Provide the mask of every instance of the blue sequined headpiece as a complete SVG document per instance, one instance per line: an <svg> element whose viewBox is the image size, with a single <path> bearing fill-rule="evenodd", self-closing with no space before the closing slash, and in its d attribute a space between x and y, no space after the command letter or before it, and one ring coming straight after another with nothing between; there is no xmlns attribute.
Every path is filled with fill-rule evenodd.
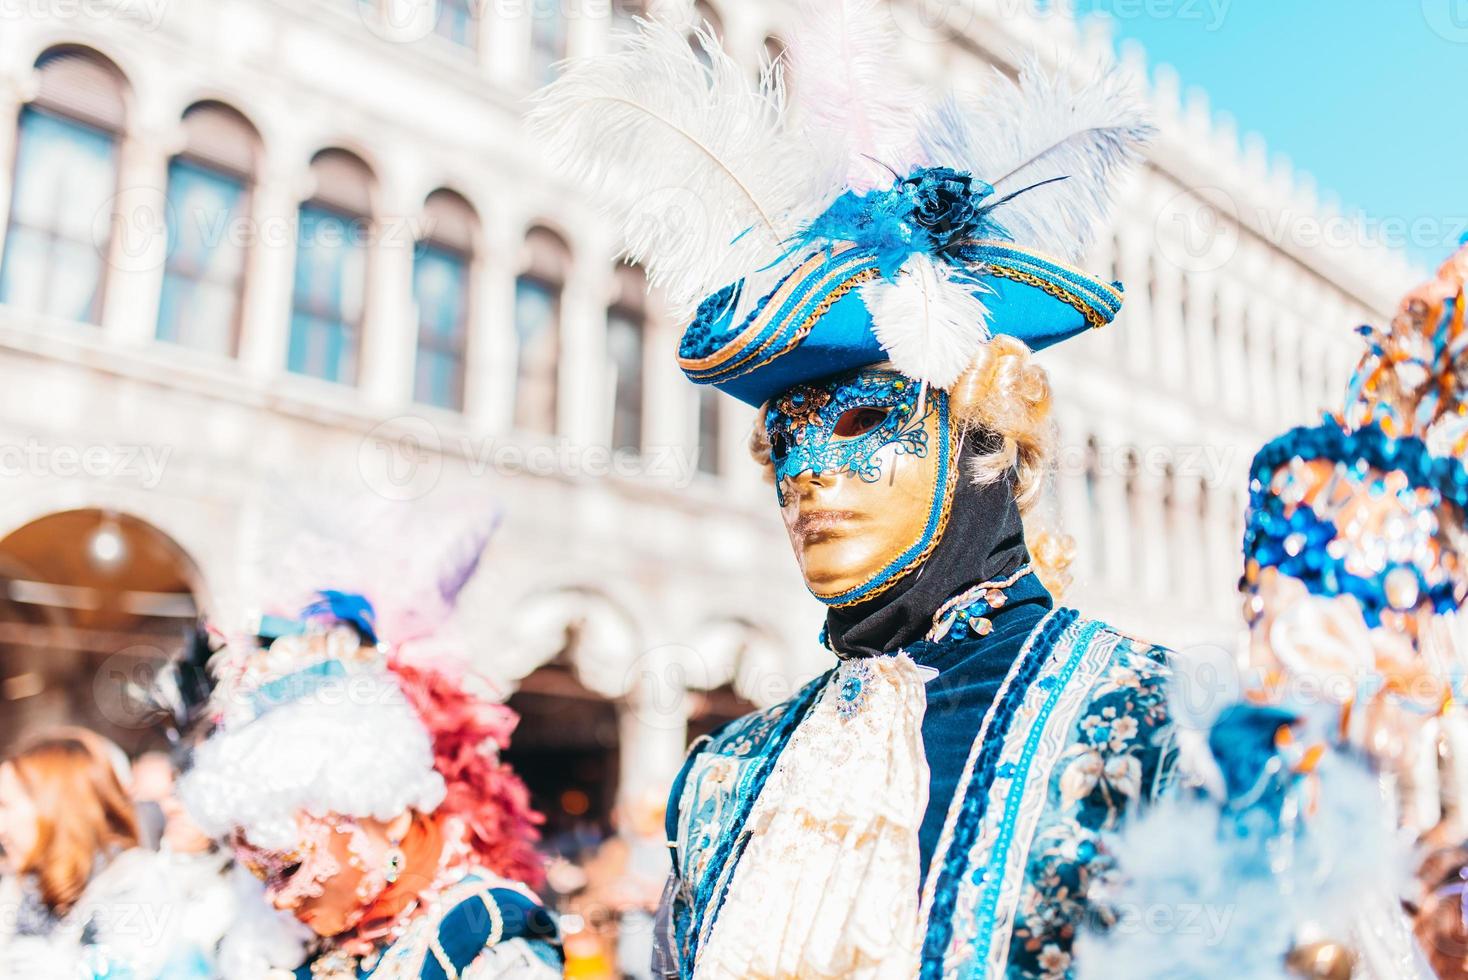
<svg viewBox="0 0 1468 980"><path fill-rule="evenodd" d="M1352 433L1331 422L1320 426L1295 428L1265 446L1253 460L1244 543L1246 585L1253 585L1262 570L1272 568L1303 583L1312 594L1327 597L1349 595L1359 603L1368 626L1379 626L1383 612L1425 610L1440 613L1458 608L1468 587L1456 548L1450 545L1449 535L1461 534L1468 503L1468 470L1456 459L1432 456L1424 442L1411 436L1395 440L1374 424ZM1385 528L1363 526L1356 505L1371 497L1380 502L1389 495L1398 509ZM1329 463L1328 471L1312 464Z"/></svg>
<svg viewBox="0 0 1468 980"><path fill-rule="evenodd" d="M1468 249L1445 262L1435 278L1407 294L1388 328L1361 327L1367 348L1347 387L1343 421L1291 430L1265 446L1253 460L1245 537L1246 585L1252 586L1262 570L1272 568L1305 584L1313 595L1350 595L1358 601L1368 624L1375 627L1386 611L1428 610L1439 613L1457 609L1468 590L1463 567L1464 521L1468 508L1468 472L1463 455L1468 446L1468 331L1465 327L1464 281L1468 273ZM1378 510L1374 523L1363 515Z"/></svg>

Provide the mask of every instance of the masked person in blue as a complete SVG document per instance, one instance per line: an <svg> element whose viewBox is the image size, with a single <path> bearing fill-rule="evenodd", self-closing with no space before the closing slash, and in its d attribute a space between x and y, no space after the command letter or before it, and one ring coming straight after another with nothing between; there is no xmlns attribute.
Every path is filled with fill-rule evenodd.
<svg viewBox="0 0 1468 980"><path fill-rule="evenodd" d="M1165 694L1166 653L1056 604L1041 577L1051 547L1027 543L1023 515L1039 494L1053 443L1048 377L1031 353L1110 322L1121 308L1122 290L1075 267L1100 229L1113 187L1151 132L1128 86L1112 71L1052 78L1028 64L1015 82L997 73L981 100L927 100L904 83L888 7L864 0L811 5L790 46L797 105L787 104L777 64L755 86L712 36L699 35L697 52L675 28L647 22L614 53L573 63L539 98L531 122L551 153L619 223L630 255L691 319L677 355L684 374L759 409L753 440L809 591L828 608L823 637L834 666L785 703L734 722L695 746L673 786L667 825L673 868L661 912L657 973L689 977L1064 977L1072 972L1072 938L1093 908L1090 885L1110 867L1109 835L1169 784L1173 751Z"/></svg>

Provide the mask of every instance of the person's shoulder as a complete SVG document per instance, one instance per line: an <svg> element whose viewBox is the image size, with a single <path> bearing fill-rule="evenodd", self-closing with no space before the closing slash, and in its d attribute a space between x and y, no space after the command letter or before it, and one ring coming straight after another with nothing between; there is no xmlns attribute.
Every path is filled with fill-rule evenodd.
<svg viewBox="0 0 1468 980"><path fill-rule="evenodd" d="M1111 665L1123 669L1130 669L1150 677L1155 677L1165 681L1171 674L1176 654L1169 648L1137 637L1100 620L1087 617L1083 614L1076 614L1075 627L1078 631L1089 634L1090 642L1095 649L1107 651Z"/></svg>
<svg viewBox="0 0 1468 980"><path fill-rule="evenodd" d="M443 901L446 910L437 926L439 947L449 960L461 968L473 963L478 969L487 966L483 961L486 951L494 951L496 969L483 971L488 976L502 975L512 959L522 967L558 967L561 962L559 925L555 917L525 885L477 869L445 894ZM430 969L424 976L435 976Z"/></svg>
<svg viewBox="0 0 1468 980"><path fill-rule="evenodd" d="M1079 744L1093 747L1103 758L1126 757L1128 770L1136 772L1141 798L1153 798L1170 784L1176 761L1175 727L1170 709L1176 656L1169 648L1137 638L1097 620L1082 620L1099 664L1079 717L1075 735Z"/></svg>

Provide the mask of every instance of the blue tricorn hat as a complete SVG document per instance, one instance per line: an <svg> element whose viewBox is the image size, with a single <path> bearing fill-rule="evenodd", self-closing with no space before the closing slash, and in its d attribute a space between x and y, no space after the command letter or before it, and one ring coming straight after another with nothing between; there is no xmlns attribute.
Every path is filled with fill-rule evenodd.
<svg viewBox="0 0 1468 980"><path fill-rule="evenodd" d="M537 97L529 122L556 163L579 181L620 228L627 258L643 265L672 308L695 313L677 354L687 376L756 406L793 385L880 362L923 383L947 390L969 368L987 340L1004 333L1038 350L1114 319L1121 305L1121 288L1072 267L1102 231L1119 176L1136 161L1153 130L1127 76L1114 66L1047 72L1034 60L1021 64L1017 80L996 72L977 103L954 93L935 101L911 88L900 65L901 38L885 5L871 0L825 0L805 5L790 44L798 112L791 113L778 59L751 89L748 73L709 32L697 34L699 53L673 25L645 21L615 52L574 62Z"/></svg>
<svg viewBox="0 0 1468 980"><path fill-rule="evenodd" d="M758 301L742 322L734 319L745 284L743 280L705 299L683 337L678 352L679 366L694 383L713 386L755 407L794 385L893 359L893 354L882 345L865 285L884 281L879 257L871 249L848 243L815 251ZM1031 250L1000 241L974 241L963 246L965 263L970 269L960 285L981 303L969 333L979 343L996 333L1018 338L1037 351L1114 320L1122 305L1122 285L1107 282Z"/></svg>

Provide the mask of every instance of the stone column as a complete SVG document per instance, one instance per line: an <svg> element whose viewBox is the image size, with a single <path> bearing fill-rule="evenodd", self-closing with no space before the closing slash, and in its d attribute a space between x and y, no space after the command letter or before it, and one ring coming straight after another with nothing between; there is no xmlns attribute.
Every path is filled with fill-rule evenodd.
<svg viewBox="0 0 1468 980"><path fill-rule="evenodd" d="M1250 358L1249 370L1251 396L1255 408L1254 417L1271 428L1277 427L1281 417L1281 400L1279 366L1279 330L1278 317L1272 307L1272 301L1264 297L1256 296L1249 301L1246 311L1246 328L1250 338L1249 346Z"/></svg>
<svg viewBox="0 0 1468 980"><path fill-rule="evenodd" d="M612 265L606 250L589 236L575 243L572 272L563 292L562 303L558 393L558 430L563 437L578 445L605 445L610 435L608 376L606 365L605 320L607 307L613 294Z"/></svg>
<svg viewBox="0 0 1468 980"><path fill-rule="evenodd" d="M1212 273L1188 272L1187 276L1188 290L1188 302L1184 311L1183 331L1186 339L1185 350L1188 389L1203 403L1212 403L1218 396L1218 360L1222 353L1217 348L1213 332L1217 283Z"/></svg>
<svg viewBox="0 0 1468 980"><path fill-rule="evenodd" d="M1138 375L1147 376L1156 363L1156 347L1158 343L1158 330L1150 300L1149 239L1124 230L1119 242L1120 247L1118 256L1120 277L1126 288L1121 322L1116 325L1127 334L1119 340L1125 353L1125 365Z"/></svg>
<svg viewBox="0 0 1468 980"><path fill-rule="evenodd" d="M1137 473L1134 485L1136 497L1132 510L1135 520L1130 542L1133 549L1132 573L1134 580L1142 584L1148 595L1159 597L1169 595L1169 582L1177 573L1177 569L1170 567L1177 550L1169 538L1176 530L1176 522L1170 519L1166 479L1156 460L1144 452Z"/></svg>
<svg viewBox="0 0 1468 980"><path fill-rule="evenodd" d="M1125 469L1124 443L1114 438L1115 432L1098 433L1099 465L1096 479L1101 519L1104 524L1104 540L1105 554L1100 565L1104 570L1105 583L1109 588L1123 589L1137 581L1137 567L1131 556L1143 553L1137 540L1138 529L1132 526L1132 515L1127 493L1127 479Z"/></svg>
<svg viewBox="0 0 1468 980"><path fill-rule="evenodd" d="M1193 374L1200 366L1188 363L1184 333L1183 289L1182 270L1164 256L1158 255L1151 264L1155 281L1152 288L1156 300L1150 304L1150 313L1153 325L1152 335L1155 339L1153 373L1159 388L1165 390L1189 390Z"/></svg>
<svg viewBox="0 0 1468 980"><path fill-rule="evenodd" d="M296 259L299 205L308 192L309 178L304 155L298 168L283 163L292 159L290 146L271 148L267 142L266 153L272 155L266 161L252 195L251 236L247 261L247 278L238 357L245 372L258 382L279 377L286 369L293 299L293 281Z"/></svg>
<svg viewBox="0 0 1468 980"><path fill-rule="evenodd" d="M1206 608L1210 575L1206 523L1200 512L1201 498L1198 476L1189 472L1179 472L1174 475L1171 490L1172 503L1169 525L1176 538L1171 544L1170 553L1176 557L1179 567L1168 570L1163 588L1185 600L1188 607Z"/></svg>
<svg viewBox="0 0 1468 980"><path fill-rule="evenodd" d="M507 431L512 425L516 375L515 312L515 285L520 266L523 241L520 236L520 223L508 220L497 209L496 216L483 225L483 253L476 256L473 269L474 285L471 301L466 373L466 395L465 412L476 430L498 433Z"/></svg>
<svg viewBox="0 0 1468 980"><path fill-rule="evenodd" d="M374 219L369 250L359 383L367 402L377 411L390 412L410 406L416 355L417 319L412 294L416 208L410 196L392 186L394 173L388 170L379 177L384 183L379 214Z"/></svg>
<svg viewBox="0 0 1468 980"><path fill-rule="evenodd" d="M1245 355L1245 298L1237 284L1231 280L1223 280L1216 294L1220 322L1216 354L1221 386L1219 401L1233 417L1252 418L1250 382Z"/></svg>
<svg viewBox="0 0 1468 980"><path fill-rule="evenodd" d="M118 191L110 203L111 216L98 215L93 234L110 236L105 244L98 240L98 248L105 248L105 270L102 325L111 341L131 346L145 345L154 339L167 255L167 185L169 160L177 148L178 128L144 124L133 129L120 148Z"/></svg>
<svg viewBox="0 0 1468 980"><path fill-rule="evenodd" d="M1072 573L1078 581L1086 575L1086 570L1097 567L1097 538L1092 527L1086 482L1086 431L1074 415L1059 419L1059 452L1054 477L1059 497L1060 530L1073 538L1076 543L1076 559L1072 566Z"/></svg>

